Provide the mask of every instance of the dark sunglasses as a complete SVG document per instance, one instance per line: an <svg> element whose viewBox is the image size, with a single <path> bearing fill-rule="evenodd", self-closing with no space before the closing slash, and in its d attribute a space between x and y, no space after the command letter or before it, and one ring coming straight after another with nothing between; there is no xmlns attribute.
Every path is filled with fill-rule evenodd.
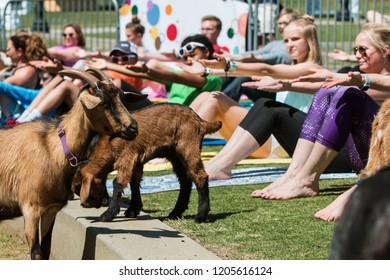
<svg viewBox="0 0 390 280"><path fill-rule="evenodd" d="M72 38L73 38L74 34L75 33L64 33L61 35L65 38L68 36Z"/></svg>
<svg viewBox="0 0 390 280"><path fill-rule="evenodd" d="M191 52L196 48L198 47L205 48L207 47L204 44L196 42L191 42L189 43L188 43L184 46L178 50L177 54L179 57L183 57L186 51L187 52Z"/></svg>
<svg viewBox="0 0 390 280"><path fill-rule="evenodd" d="M354 47L353 50L354 55L356 55L358 51L362 56L364 56L368 55L366 54L366 50L369 48L364 46L360 46L358 47Z"/></svg>
<svg viewBox="0 0 390 280"><path fill-rule="evenodd" d="M111 62L116 63L120 62L118 61L125 62L126 62L132 59L136 58L136 55L132 54L128 55L120 56L115 56L111 57Z"/></svg>

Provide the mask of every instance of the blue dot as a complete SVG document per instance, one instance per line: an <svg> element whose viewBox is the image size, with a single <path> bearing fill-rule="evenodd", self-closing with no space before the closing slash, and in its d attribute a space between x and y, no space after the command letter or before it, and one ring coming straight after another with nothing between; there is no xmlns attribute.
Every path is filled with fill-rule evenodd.
<svg viewBox="0 0 390 280"><path fill-rule="evenodd" d="M154 4L152 8L148 10L147 15L148 22L153 26L157 24L159 20L160 14L160 10L158 6Z"/></svg>

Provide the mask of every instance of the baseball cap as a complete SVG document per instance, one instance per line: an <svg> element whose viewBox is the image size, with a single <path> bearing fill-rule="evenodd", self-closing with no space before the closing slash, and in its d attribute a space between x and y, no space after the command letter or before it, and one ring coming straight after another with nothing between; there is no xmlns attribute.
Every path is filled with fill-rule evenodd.
<svg viewBox="0 0 390 280"><path fill-rule="evenodd" d="M127 41L121 41L117 43L116 43L115 47L111 50L109 56L111 56L114 51L119 51L125 54L126 55L135 54L136 56L137 52L137 48L135 44L131 42Z"/></svg>

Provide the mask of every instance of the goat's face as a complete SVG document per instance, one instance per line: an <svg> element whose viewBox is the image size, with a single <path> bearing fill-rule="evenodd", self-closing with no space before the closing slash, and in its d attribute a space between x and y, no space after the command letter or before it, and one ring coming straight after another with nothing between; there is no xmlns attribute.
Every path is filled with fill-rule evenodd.
<svg viewBox="0 0 390 280"><path fill-rule="evenodd" d="M80 196L80 204L83 206L89 206L97 208L101 208L105 192L105 180L98 179L94 175L80 171L75 175L72 184L72 189L74 193Z"/></svg>
<svg viewBox="0 0 390 280"><path fill-rule="evenodd" d="M83 91L80 95L80 100L86 109L86 113L92 128L95 132L112 135L117 135L122 138L128 140L132 140L137 136L138 128L136 120L133 118L125 107L120 99L121 90L115 86L112 82L97 81L94 89L89 89L89 94L83 94Z"/></svg>

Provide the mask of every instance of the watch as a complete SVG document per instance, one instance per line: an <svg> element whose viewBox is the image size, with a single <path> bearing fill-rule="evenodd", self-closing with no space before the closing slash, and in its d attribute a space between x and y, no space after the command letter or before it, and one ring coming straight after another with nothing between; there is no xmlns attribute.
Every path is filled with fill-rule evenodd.
<svg viewBox="0 0 390 280"><path fill-rule="evenodd" d="M364 74L361 75L365 78L365 82L364 85L360 88L362 91L366 91L370 88L371 84L371 81L368 75Z"/></svg>

